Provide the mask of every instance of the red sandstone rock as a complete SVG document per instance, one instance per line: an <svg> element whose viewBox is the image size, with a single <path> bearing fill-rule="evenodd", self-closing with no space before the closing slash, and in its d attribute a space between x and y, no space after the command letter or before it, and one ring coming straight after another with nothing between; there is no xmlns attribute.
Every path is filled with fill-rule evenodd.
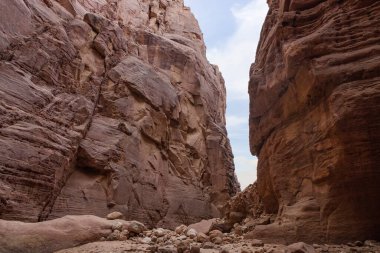
<svg viewBox="0 0 380 253"><path fill-rule="evenodd" d="M122 229L131 230L131 228L138 226L140 232L144 231L144 225L137 222L119 220L111 221L101 218L89 215L82 216L67 216L54 220L37 223L26 223L15 221L10 221L0 220L0 252L25 253L50 253L59 250L73 247L87 243L100 240L102 237L106 237L111 234L116 223L120 224Z"/></svg>
<svg viewBox="0 0 380 253"><path fill-rule="evenodd" d="M170 1L58 0L43 1L1 0L0 8L0 218L29 221L45 220L70 214L94 214L103 217L112 211L119 211L128 219L138 219L152 226L172 227L184 223L190 224L217 215L222 203L236 193L239 188L234 172L231 150L225 127L225 89L223 79L216 66L210 65L206 58L202 34L194 17L181 0Z"/></svg>
<svg viewBox="0 0 380 253"><path fill-rule="evenodd" d="M250 111L250 140L252 153L259 156L257 187L266 213L278 213L277 221L273 224L256 227L252 235L269 241L278 240L285 242L305 241L310 242L343 242L373 238L380 239L380 175L379 171L380 157L380 43L380 2L375 0L331 1L272 0L267 18L264 25L255 63L251 67L249 92L251 100Z"/></svg>

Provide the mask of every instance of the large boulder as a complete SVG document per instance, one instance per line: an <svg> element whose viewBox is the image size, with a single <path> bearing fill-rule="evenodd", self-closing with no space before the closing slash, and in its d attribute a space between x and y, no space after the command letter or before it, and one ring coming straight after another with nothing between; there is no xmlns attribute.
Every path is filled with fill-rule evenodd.
<svg viewBox="0 0 380 253"><path fill-rule="evenodd" d="M111 234L116 225L122 225L121 230L125 229L131 232L137 232L133 229L138 225L140 227L139 232L146 230L143 224L133 221L116 220L112 221L94 216L87 215L81 216L67 216L58 219L37 223L25 223L17 221L12 221L0 220L0 252L5 253L50 253L59 250L74 247L91 242L98 241L103 237L105 238Z"/></svg>

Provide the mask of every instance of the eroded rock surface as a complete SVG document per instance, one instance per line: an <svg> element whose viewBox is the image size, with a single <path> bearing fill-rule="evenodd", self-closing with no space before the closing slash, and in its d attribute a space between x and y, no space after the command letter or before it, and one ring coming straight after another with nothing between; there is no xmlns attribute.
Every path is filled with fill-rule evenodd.
<svg viewBox="0 0 380 253"><path fill-rule="evenodd" d="M58 219L37 223L27 223L16 221L10 221L0 220L0 252L5 253L50 253L59 250L73 247L92 242L101 240L101 238L106 238L117 231L124 231L127 233L135 233L137 226L138 228L137 233L141 233L146 230L145 226L141 223L134 221L114 220L112 221L89 215L81 216L67 216Z"/></svg>
<svg viewBox="0 0 380 253"><path fill-rule="evenodd" d="M216 66L210 65L206 59L204 42L197 22L188 8L184 7L182 0L169 1L131 0L2 0L0 6L0 218L30 221L44 220L71 214L93 214L104 217L108 213L119 210L126 219L139 219L150 226L172 227L181 223L189 224L218 214L218 209L224 201L234 195L240 189L235 176L230 146L225 127L225 91L223 79Z"/></svg>
<svg viewBox="0 0 380 253"><path fill-rule="evenodd" d="M375 0L331 1L269 0L270 9L263 28L255 64L252 65L249 91L251 100L250 109L250 140L252 153L259 156L257 188L266 213L278 214L276 222L266 226L256 227L252 235L267 240L279 240L285 243L298 241L315 242L359 240L380 238L380 169L380 112L380 31L378 26L380 19L380 2Z"/></svg>

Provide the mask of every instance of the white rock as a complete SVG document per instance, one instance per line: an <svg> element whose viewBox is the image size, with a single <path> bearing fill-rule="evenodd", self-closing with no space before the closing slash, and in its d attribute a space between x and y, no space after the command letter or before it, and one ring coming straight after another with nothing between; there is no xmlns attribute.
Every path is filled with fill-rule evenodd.
<svg viewBox="0 0 380 253"><path fill-rule="evenodd" d="M144 244L150 244L152 241L153 240L149 237L145 237L141 239L140 242Z"/></svg>
<svg viewBox="0 0 380 253"><path fill-rule="evenodd" d="M105 217L109 220L123 219L124 217L124 215L122 213L118 212L113 212L109 214Z"/></svg>
<svg viewBox="0 0 380 253"><path fill-rule="evenodd" d="M163 237L166 233L166 231L162 228L158 228L154 230L153 229L153 234L158 237Z"/></svg>
<svg viewBox="0 0 380 253"><path fill-rule="evenodd" d="M189 229L186 234L186 235L192 239L196 237L197 235L197 231L194 229Z"/></svg>
<svg viewBox="0 0 380 253"><path fill-rule="evenodd" d="M123 225L122 223L118 221L119 222L115 222L112 226L112 231L118 230L116 231L122 231L123 229Z"/></svg>

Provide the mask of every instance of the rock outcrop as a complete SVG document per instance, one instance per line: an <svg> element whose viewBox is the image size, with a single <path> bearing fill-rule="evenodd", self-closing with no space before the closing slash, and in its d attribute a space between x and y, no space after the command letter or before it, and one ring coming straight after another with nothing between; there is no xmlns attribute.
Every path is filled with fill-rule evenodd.
<svg viewBox="0 0 380 253"><path fill-rule="evenodd" d="M139 234L146 230L145 226L141 223L134 221L116 220L112 221L89 215L81 216L68 216L48 221L37 223L27 223L16 221L10 221L0 220L0 252L5 253L50 253L59 250L74 247L95 241L99 241L103 238L107 238L116 233L115 231L124 231L125 234Z"/></svg>
<svg viewBox="0 0 380 253"><path fill-rule="evenodd" d="M270 240L276 239L286 242L304 241L309 242L337 242L380 238L380 98L380 2L375 0L358 0L346 1L324 0L303 1L299 0L269 0L270 9L263 28L256 58L250 72L250 141L252 153L259 156L257 187L263 202L265 212L278 214L276 221L270 225L256 227L252 236Z"/></svg>
<svg viewBox="0 0 380 253"><path fill-rule="evenodd" d="M194 17L182 0L27 0L1 0L0 8L0 219L41 221L71 214L92 214L104 217L108 212L119 211L128 219L140 220L151 226L173 227L181 223L189 224L218 214L218 208L240 189L235 176L231 150L225 127L225 106L226 94L223 79L217 67L209 64L206 58L202 34Z"/></svg>

